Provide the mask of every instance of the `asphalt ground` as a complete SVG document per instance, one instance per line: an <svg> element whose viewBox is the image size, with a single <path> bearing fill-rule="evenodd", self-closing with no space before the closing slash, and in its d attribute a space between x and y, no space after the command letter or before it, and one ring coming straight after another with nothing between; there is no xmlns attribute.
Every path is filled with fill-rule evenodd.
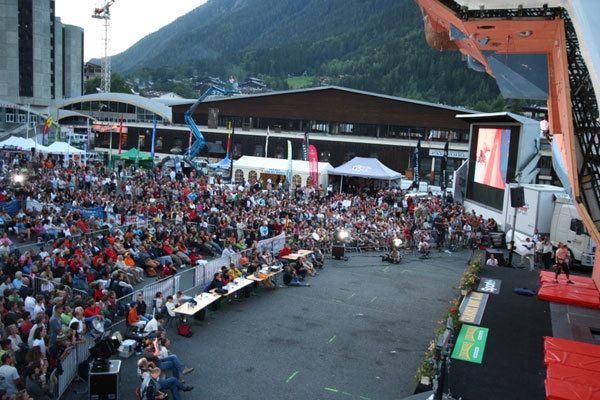
<svg viewBox="0 0 600 400"><path fill-rule="evenodd" d="M414 375L434 334L438 320L449 305L449 301L459 295L455 287L472 253L467 250L451 253L434 251L430 260L420 260L417 255L407 254L400 265L382 263L380 253L347 253L349 261L328 260L319 276L306 278L312 287L294 287L258 291L257 295L209 312L204 321L192 320L193 337L185 338L175 334L175 324L168 328L168 335L173 341L172 350L193 372L185 376L186 384L194 386L194 391L182 394L182 399L332 399L390 400L408 398L415 392ZM501 280L500 294L490 294L480 326L490 328L482 364L451 360L449 390L456 399L543 399L545 370L542 361L542 336L552 334L548 302L512 293L515 287L537 288L537 273L516 269L486 267L481 276ZM139 381L135 373L137 355L122 360L120 398L132 400ZM63 399L80 399L86 384L75 381Z"/></svg>

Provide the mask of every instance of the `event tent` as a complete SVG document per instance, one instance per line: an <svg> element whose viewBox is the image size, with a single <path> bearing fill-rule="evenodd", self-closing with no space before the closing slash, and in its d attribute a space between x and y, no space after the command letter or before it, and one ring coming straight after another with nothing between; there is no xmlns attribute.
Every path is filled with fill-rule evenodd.
<svg viewBox="0 0 600 400"><path fill-rule="evenodd" d="M402 174L389 168L375 158L354 157L352 160L328 172L331 175L341 175L340 187L341 188L344 176L353 177L358 177L368 179L374 179L390 181L402 178Z"/></svg>
<svg viewBox="0 0 600 400"><path fill-rule="evenodd" d="M85 151L72 146L65 142L55 142L48 146L44 149L37 149L43 153L68 154L84 154Z"/></svg>
<svg viewBox="0 0 600 400"><path fill-rule="evenodd" d="M18 150L29 151L33 148L37 151L48 152L45 151L47 147L35 142L34 138L24 138L22 137L12 136L7 139L1 142L0 143L0 148L8 148L13 147Z"/></svg>
<svg viewBox="0 0 600 400"><path fill-rule="evenodd" d="M225 170L229 170L231 166L231 158L230 160L228 153L225 158L224 158L218 162L214 163L208 165L208 167L215 169Z"/></svg>
<svg viewBox="0 0 600 400"><path fill-rule="evenodd" d="M120 154L113 154L112 157L113 160L117 160L140 161L140 162L145 161L150 161L154 159L150 154L142 153L138 149L134 147Z"/></svg>
<svg viewBox="0 0 600 400"><path fill-rule="evenodd" d="M238 171L243 171L243 177L247 182L251 174L255 173L257 178L260 180L266 176L270 177L272 176L285 177L287 174L289 163L288 159L267 158L263 157L243 156L233 162L233 169L237 180ZM301 177L302 186L307 184L310 173L309 161L296 160L292 160L292 175ZM328 182L328 173L333 168L329 163L323 162L318 162L319 184L326 189Z"/></svg>

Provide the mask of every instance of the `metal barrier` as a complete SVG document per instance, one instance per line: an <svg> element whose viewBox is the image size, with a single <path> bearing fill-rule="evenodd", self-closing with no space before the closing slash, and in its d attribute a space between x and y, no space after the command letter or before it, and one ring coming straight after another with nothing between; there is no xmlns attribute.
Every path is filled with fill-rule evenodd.
<svg viewBox="0 0 600 400"><path fill-rule="evenodd" d="M221 266L228 266L232 263L239 267L240 252L230 257L223 257L200 263L165 279L161 279L147 285L143 288L118 299L117 303L126 308L138 293L142 293L145 301L152 310L156 293L161 292L165 298L170 295L174 295L179 290L189 296L195 296L213 279L214 273L221 270ZM79 365L87 360L90 356L89 349L94 343L94 338L86 334L86 342L77 345L62 362L63 372L59 377L55 371L50 375L57 377L58 383L55 389L55 398L60 399L74 379L77 377ZM275 237L261 241L258 245L259 250L271 250L275 254L283 247L286 238L285 233ZM37 286L50 281L35 277L34 281ZM126 315L118 320L113 321L113 330L121 323ZM74 289L73 293L80 293Z"/></svg>
<svg viewBox="0 0 600 400"><path fill-rule="evenodd" d="M59 399L65 392L71 383L77 376L80 364L86 361L90 357L89 349L92 343L94 345L94 340L90 335L86 335L84 343L77 344L74 348L65 358L62 362L63 373L58 377L55 369L50 376L55 376L58 380L58 384L56 385L54 393L56 398Z"/></svg>

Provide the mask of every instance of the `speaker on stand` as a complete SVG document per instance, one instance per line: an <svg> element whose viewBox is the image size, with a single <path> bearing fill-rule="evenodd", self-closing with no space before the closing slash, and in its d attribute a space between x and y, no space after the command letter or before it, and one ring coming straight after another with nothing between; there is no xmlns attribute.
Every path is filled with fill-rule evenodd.
<svg viewBox="0 0 600 400"><path fill-rule="evenodd" d="M521 186L517 186L519 187L514 187L510 189L511 193L511 207L515 208L522 207L527 203L525 203L524 192L524 188Z"/></svg>

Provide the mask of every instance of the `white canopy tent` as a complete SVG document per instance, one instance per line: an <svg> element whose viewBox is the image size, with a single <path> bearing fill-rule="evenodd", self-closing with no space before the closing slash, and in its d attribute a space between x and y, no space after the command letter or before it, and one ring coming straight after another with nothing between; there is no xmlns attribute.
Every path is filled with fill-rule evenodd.
<svg viewBox="0 0 600 400"><path fill-rule="evenodd" d="M233 168L236 181L240 173L243 173L243 178L247 181L254 177L259 180L267 176L277 176L286 177L289 163L287 159L267 158L263 157L243 156L239 159L233 161ZM308 161L296 160L292 160L292 183L299 183L303 186L307 184L310 174L310 167ZM327 188L329 171L334 168L328 163L324 162L318 162L319 183L323 188Z"/></svg>
<svg viewBox="0 0 600 400"><path fill-rule="evenodd" d="M25 138L14 136L12 136L7 139L1 142L0 143L0 148L9 147L13 146L17 149L23 151L29 151L34 148L38 151L45 152L47 147L35 142L34 138Z"/></svg>
<svg viewBox="0 0 600 400"><path fill-rule="evenodd" d="M76 154L80 155L85 153L85 151L72 146L65 142L55 142L50 145L46 147L46 150L39 150L45 153L64 154Z"/></svg>
<svg viewBox="0 0 600 400"><path fill-rule="evenodd" d="M330 175L340 175L340 192L341 190L344 176L353 177L357 177L369 179L387 180L389 185L393 180L401 179L402 174L387 167L377 159L373 158L354 157L352 160L334 169L329 172Z"/></svg>

